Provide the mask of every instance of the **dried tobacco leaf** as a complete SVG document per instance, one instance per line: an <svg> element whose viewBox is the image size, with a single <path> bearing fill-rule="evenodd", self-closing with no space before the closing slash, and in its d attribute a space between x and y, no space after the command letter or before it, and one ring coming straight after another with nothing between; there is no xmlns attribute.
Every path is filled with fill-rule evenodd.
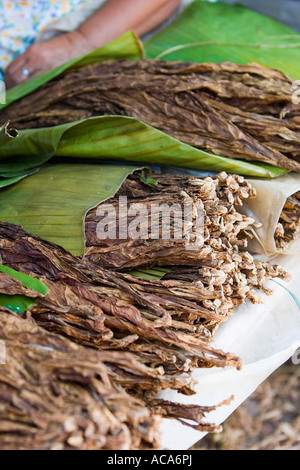
<svg viewBox="0 0 300 470"><path fill-rule="evenodd" d="M0 117L3 122L9 121L19 129L46 127L84 119L92 116L107 115L120 115L134 117L152 126L185 143L221 156L268 163L278 167L300 172L299 122L300 106L292 103L293 81L282 73L256 64L238 65L232 63L206 64L152 60L143 60L135 62L123 60L99 63L67 72L1 112Z"/></svg>

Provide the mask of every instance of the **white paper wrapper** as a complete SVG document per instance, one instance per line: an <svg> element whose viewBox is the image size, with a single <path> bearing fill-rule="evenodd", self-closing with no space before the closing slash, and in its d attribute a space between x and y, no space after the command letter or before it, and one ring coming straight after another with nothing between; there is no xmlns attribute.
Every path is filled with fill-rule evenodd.
<svg viewBox="0 0 300 470"><path fill-rule="evenodd" d="M244 205L241 211L262 224L261 228L254 230L257 238L249 243L249 251L272 256L279 253L290 254L300 254L300 236L288 245L284 251L276 247L275 238L275 232L284 206L288 198L300 190L300 175L292 173L273 180L260 180L247 178L255 188L257 192L257 197L244 201Z"/></svg>
<svg viewBox="0 0 300 470"><path fill-rule="evenodd" d="M234 394L234 401L229 405L224 405L207 416L207 421L218 424L223 423L232 412L253 393L260 384L275 370L290 358L300 347L300 300L296 299L299 292L300 266L300 256L284 256L275 261L293 275L292 281L288 283L269 281L268 286L274 290L274 295L269 297L262 295L264 303L260 305L253 305L249 303L238 308L234 316L221 326L215 338L215 347L238 354L243 359L243 367L241 372L231 368L221 369L197 369L193 375L198 382L196 395L188 397L179 394L173 391L165 391L160 396L175 402L203 405L216 405ZM206 435L173 420L166 420L161 425L163 447L172 450L187 450Z"/></svg>

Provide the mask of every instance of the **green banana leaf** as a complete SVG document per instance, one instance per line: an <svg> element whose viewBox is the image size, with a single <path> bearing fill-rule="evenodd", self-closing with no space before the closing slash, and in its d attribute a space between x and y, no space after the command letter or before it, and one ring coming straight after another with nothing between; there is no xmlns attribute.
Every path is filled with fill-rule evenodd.
<svg viewBox="0 0 300 470"><path fill-rule="evenodd" d="M4 273L20 281L25 288L34 290L36 292L42 295L46 295L48 292L48 288L39 280L30 276L3 265L4 264L0 264L0 272Z"/></svg>
<svg viewBox="0 0 300 470"><path fill-rule="evenodd" d="M24 287L31 289L38 293L45 296L48 292L48 288L41 281L37 279L20 272L14 270L4 265L0 264L0 271L18 280L22 283ZM5 307L11 310L16 313L22 313L32 307L35 303L34 299L25 296L19 295L12 295L0 294L0 305Z"/></svg>
<svg viewBox="0 0 300 470"><path fill-rule="evenodd" d="M60 163L43 165L38 173L22 180L16 187L1 189L0 221L22 225L25 230L44 239L62 246L75 255L82 255L84 250L84 217L87 211L102 201L114 196L122 184L125 178L134 171L136 167L125 165L99 165L91 163Z"/></svg>
<svg viewBox="0 0 300 470"><path fill-rule="evenodd" d="M0 174L0 189L14 184L18 182L22 179L38 171L38 168L30 169L23 170L16 167L12 167L9 174L4 173ZM10 129L8 124L0 126L0 145L6 146L10 142L18 136L18 132L14 129Z"/></svg>
<svg viewBox="0 0 300 470"><path fill-rule="evenodd" d="M28 310L36 304L34 300L22 295L16 295L12 296L4 294L0 294L0 305L7 308L15 313L21 314Z"/></svg>
<svg viewBox="0 0 300 470"><path fill-rule="evenodd" d="M39 170L37 169L32 169L34 170L29 170L25 172L19 176L9 177L0 177L0 189L5 187L10 186L20 181L24 178L37 172Z"/></svg>
<svg viewBox="0 0 300 470"><path fill-rule="evenodd" d="M192 4L171 24L144 42L144 46L147 58L160 58L173 61L214 62L230 61L240 64L254 62L280 70L296 80L300 78L300 35L284 25L270 18L252 11L239 5L230 5L219 2L209 2L201 0L195 0Z"/></svg>
<svg viewBox="0 0 300 470"><path fill-rule="evenodd" d="M160 280L168 271L169 273L170 268L166 267L153 267L155 268L147 269L135 270L128 272L133 276L140 277L146 279L151 279Z"/></svg>
<svg viewBox="0 0 300 470"><path fill-rule="evenodd" d="M2 147L0 135L0 175L8 178L14 176L16 171L27 172L47 162L52 156L91 159L99 161L117 161L182 167L199 170L224 171L248 176L270 178L279 176L286 171L266 164L256 163L216 156L187 145L144 123L132 118L119 116L100 116L76 122L49 128L24 130L20 131L18 137L11 139Z"/></svg>

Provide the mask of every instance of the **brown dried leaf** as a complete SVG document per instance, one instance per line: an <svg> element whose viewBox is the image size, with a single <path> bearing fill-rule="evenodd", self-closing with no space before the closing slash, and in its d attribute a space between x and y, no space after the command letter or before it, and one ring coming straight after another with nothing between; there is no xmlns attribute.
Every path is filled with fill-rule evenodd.
<svg viewBox="0 0 300 470"><path fill-rule="evenodd" d="M299 123L300 106L292 103L293 81L282 73L256 64L240 65L230 63L210 64L202 64L148 60L134 62L125 60L98 63L76 70L72 70L46 84L38 90L2 111L0 115L3 122L10 121L13 126L20 129L52 126L100 115L118 115L131 116L149 124L186 143L218 155L254 161L260 161L298 172L300 168Z"/></svg>

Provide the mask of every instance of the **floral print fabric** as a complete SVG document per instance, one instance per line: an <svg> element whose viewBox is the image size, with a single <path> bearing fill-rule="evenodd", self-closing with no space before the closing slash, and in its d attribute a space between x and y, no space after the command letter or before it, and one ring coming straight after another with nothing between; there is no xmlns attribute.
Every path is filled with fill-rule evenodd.
<svg viewBox="0 0 300 470"><path fill-rule="evenodd" d="M85 5L85 0L73 0L69 1L63 0L29 0L25 1L21 0L5 1L0 0L0 79L3 79L5 69L18 55L23 53L34 41L37 36L50 25L66 15Z"/></svg>

